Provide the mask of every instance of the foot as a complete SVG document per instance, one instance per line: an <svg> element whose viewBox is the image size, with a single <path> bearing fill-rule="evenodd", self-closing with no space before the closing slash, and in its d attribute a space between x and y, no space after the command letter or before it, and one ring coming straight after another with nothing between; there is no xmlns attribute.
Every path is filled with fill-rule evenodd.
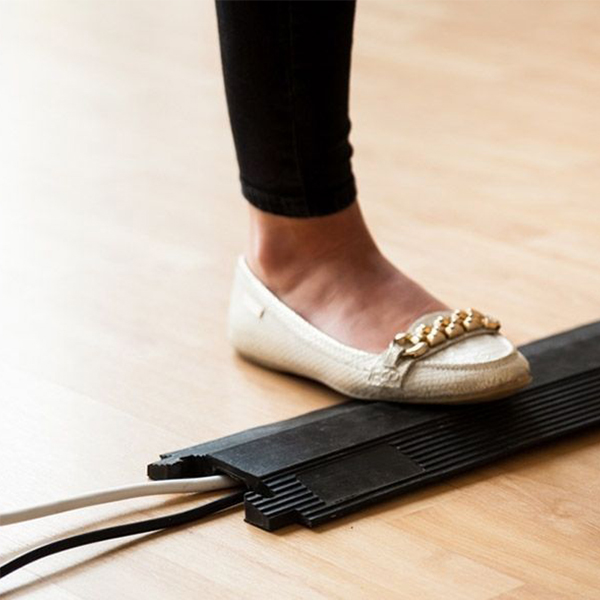
<svg viewBox="0 0 600 600"><path fill-rule="evenodd" d="M424 314L449 308L388 261L378 249L363 220L357 202L344 210L331 216L311 218L290 218L268 214L251 207L251 226L250 245L245 257L251 269L278 298L313 325L328 335L349 346L371 352L381 352L387 347L395 334L406 329L416 319Z"/></svg>

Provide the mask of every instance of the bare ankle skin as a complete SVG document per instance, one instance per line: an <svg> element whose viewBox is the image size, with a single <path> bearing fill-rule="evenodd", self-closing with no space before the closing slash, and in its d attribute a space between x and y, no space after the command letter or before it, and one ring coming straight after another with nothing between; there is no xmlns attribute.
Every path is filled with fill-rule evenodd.
<svg viewBox="0 0 600 600"><path fill-rule="evenodd" d="M250 205L250 239L246 257L250 268L268 285L270 281L280 292L294 285L297 278L302 277L305 272L324 262L355 260L362 256L381 255L364 221L357 201L345 210L328 216L307 218L290 218L263 212Z"/></svg>
<svg viewBox="0 0 600 600"><path fill-rule="evenodd" d="M447 308L388 261L379 250L366 225L357 201L348 208L329 216L309 218L290 218L266 213L250 206L250 237L246 258L251 270L285 303L322 331L344 343L367 351L378 352L385 348L395 333L404 329L417 318L426 313Z"/></svg>

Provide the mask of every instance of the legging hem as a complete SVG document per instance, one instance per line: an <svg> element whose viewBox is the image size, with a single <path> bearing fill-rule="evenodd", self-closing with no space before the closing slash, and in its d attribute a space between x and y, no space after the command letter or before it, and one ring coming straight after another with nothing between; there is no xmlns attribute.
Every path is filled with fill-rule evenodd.
<svg viewBox="0 0 600 600"><path fill-rule="evenodd" d="M341 186L333 190L326 190L312 193L307 196L281 196L260 190L241 179L242 194L250 204L262 211L278 215L299 218L316 217L330 215L349 207L357 198L357 190L355 180L353 177Z"/></svg>

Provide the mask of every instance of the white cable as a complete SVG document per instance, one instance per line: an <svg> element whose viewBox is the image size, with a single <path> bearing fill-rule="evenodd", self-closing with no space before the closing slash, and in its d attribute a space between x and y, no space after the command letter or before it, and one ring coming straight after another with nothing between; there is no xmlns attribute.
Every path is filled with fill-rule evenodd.
<svg viewBox="0 0 600 600"><path fill-rule="evenodd" d="M138 484L93 492L66 499L11 512L0 513L0 526L26 521L80 508L144 496L178 493L192 493L205 492L238 486L238 482L226 476L219 475L206 477L156 481L149 481Z"/></svg>

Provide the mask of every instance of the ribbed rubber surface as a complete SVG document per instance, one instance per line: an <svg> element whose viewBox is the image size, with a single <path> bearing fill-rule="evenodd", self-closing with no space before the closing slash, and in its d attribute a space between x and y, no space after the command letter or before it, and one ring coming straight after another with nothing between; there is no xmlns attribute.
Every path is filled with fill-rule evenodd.
<svg viewBox="0 0 600 600"><path fill-rule="evenodd" d="M266 530L275 530L294 522L312 527L386 499L495 461L523 450L600 425L600 322L526 345L521 349L530 361L534 380L529 388L501 401L465 406L404 406L390 403L353 401L167 454L148 468L150 476L157 479L225 472L245 482L251 490L245 497L246 520Z"/></svg>
<svg viewBox="0 0 600 600"><path fill-rule="evenodd" d="M531 391L524 391L512 400L510 405L492 404L474 406L455 415L421 425L377 441L391 445L420 466L422 471L386 487L333 504L327 504L303 485L297 478L301 471L291 474L281 474L264 480L274 497L268 497L258 494L246 495L246 504L249 521L267 529L274 529L294 521L313 527L362 507L409 490L497 460L524 449L600 423L600 368L556 382Z"/></svg>
<svg viewBox="0 0 600 600"><path fill-rule="evenodd" d="M245 497L246 517L247 522L264 524L263 528L273 530L289 524L289 514L296 514L309 515L323 511L327 513L331 509L324 500L320 499L298 480L295 474L290 474L270 478L267 484L274 496L265 497L258 494L250 493Z"/></svg>

